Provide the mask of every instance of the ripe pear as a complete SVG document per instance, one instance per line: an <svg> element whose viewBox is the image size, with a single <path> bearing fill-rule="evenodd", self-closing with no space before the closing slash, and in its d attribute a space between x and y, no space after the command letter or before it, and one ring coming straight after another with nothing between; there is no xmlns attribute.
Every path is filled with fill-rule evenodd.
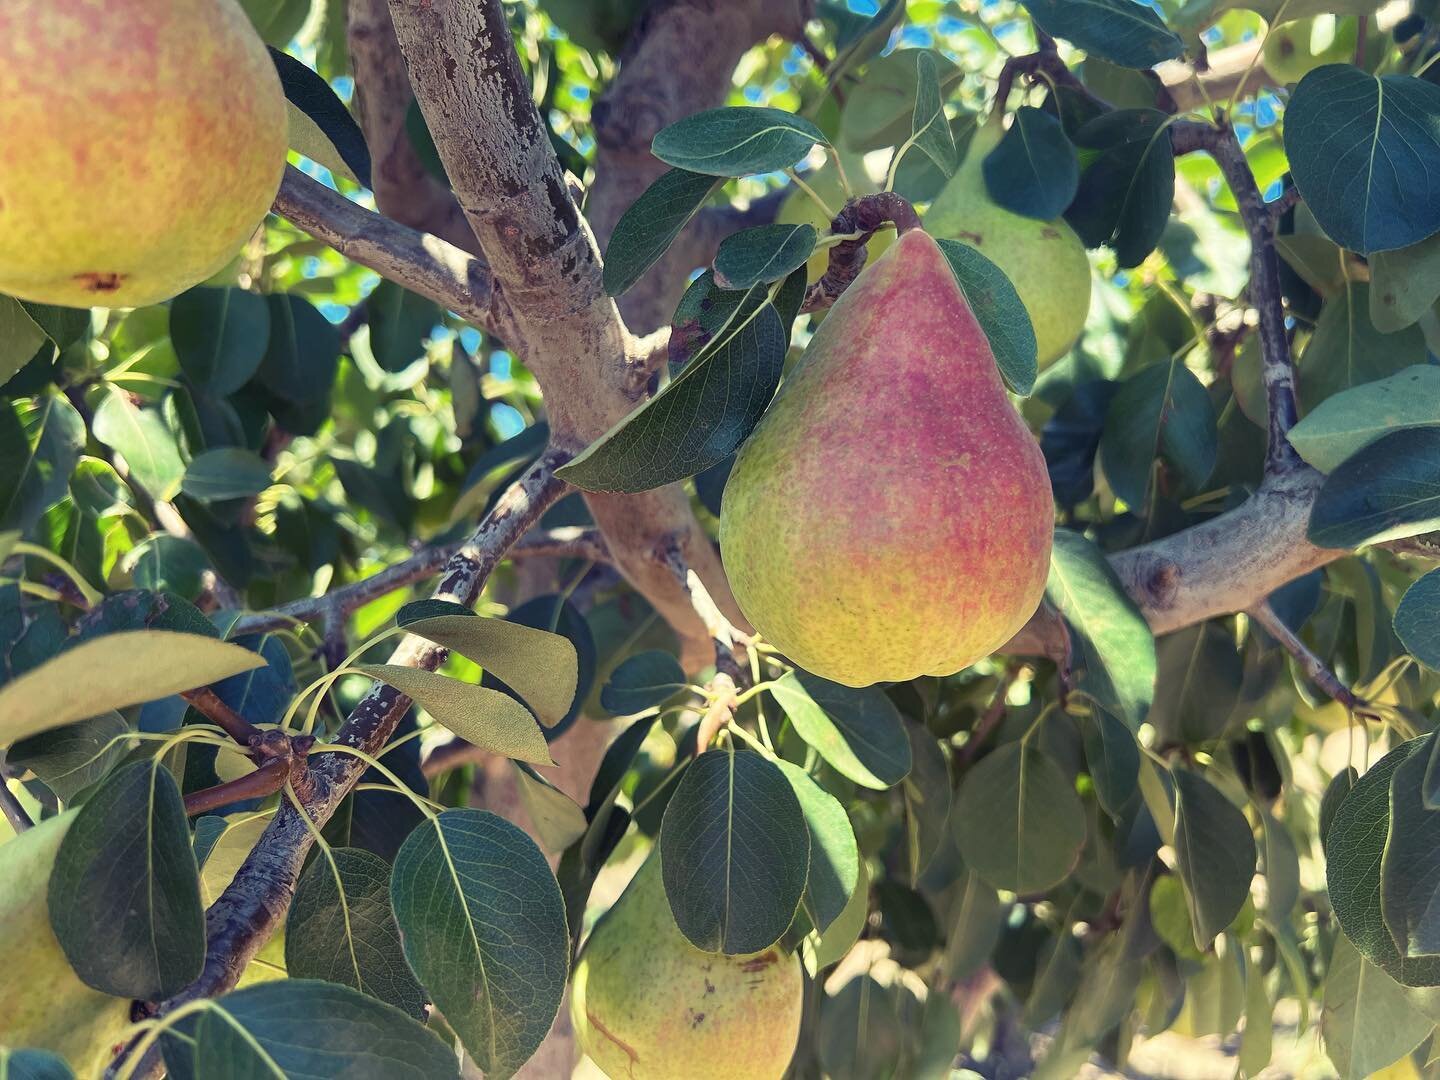
<svg viewBox="0 0 1440 1080"><path fill-rule="evenodd" d="M1042 453L1009 400L986 339L936 242L912 228L842 294L736 460L724 492L719 533L723 562L740 609L765 639L809 672L851 686L954 673L1003 645L1036 610L1047 578L1053 523L1051 487Z"/></svg>
<svg viewBox="0 0 1440 1080"><path fill-rule="evenodd" d="M781 224L811 224L822 236L830 230L831 220L808 193L797 186L782 202L775 220ZM828 158L824 165L803 177L806 183L830 209L838 213L849 197L835 162ZM855 195L868 194L878 191L878 186L865 169L864 155L841 150L840 154L845 175ZM813 252L807 261L808 282L813 283L821 278L828 267L829 249ZM873 261L893 243L895 234L887 229L874 234L867 245L867 261Z"/></svg>
<svg viewBox="0 0 1440 1080"><path fill-rule="evenodd" d="M212 276L228 263L263 219L278 189L288 147L286 107L278 76L261 40L234 0L3 0L0 11L0 291L31 301L79 307L133 307L162 301Z"/></svg>
<svg viewBox="0 0 1440 1080"><path fill-rule="evenodd" d="M100 1076L130 1021L131 1002L96 991L78 980L50 926L47 898L49 878L60 844L76 814L75 810L44 821L0 846L0 957L4 958L7 976L0 980L0 1044L14 1048L34 1047L52 1050L66 1059L78 1077Z"/></svg>
<svg viewBox="0 0 1440 1080"><path fill-rule="evenodd" d="M925 214L925 228L934 236L960 240L982 252L1010 278L1030 316L1037 341L1038 363L1042 369L1066 354L1081 334L1089 311L1091 291L1090 267L1082 241L1065 220L1042 221L1014 213L996 204L988 193L982 167L984 160L1003 138L1003 113L998 109L975 131L964 160Z"/></svg>
<svg viewBox="0 0 1440 1080"><path fill-rule="evenodd" d="M803 987L798 958L775 947L753 955L729 956L698 951L677 928L665 893L658 850L653 850L616 904L599 920L575 965L571 994L572 1022L584 1050L607 1077L626 1080L779 1080L793 1056L801 1022Z"/></svg>
<svg viewBox="0 0 1440 1080"><path fill-rule="evenodd" d="M1279 83L1296 83L1312 70L1326 64L1350 62L1354 56L1358 35L1358 20L1354 18L1339 18L1332 13L1280 23L1270 29L1263 42L1262 53L1265 68Z"/></svg>

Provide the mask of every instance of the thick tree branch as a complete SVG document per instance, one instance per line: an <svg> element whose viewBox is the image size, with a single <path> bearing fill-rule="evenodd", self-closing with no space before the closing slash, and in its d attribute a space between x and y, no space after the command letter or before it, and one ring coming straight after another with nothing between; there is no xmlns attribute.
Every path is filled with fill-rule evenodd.
<svg viewBox="0 0 1440 1080"><path fill-rule="evenodd" d="M207 912L207 958L198 981L159 1007L162 1014L189 1000L217 995L234 987L242 972L282 922L314 836L288 800L280 808L224 893ZM511 548L570 487L553 474L570 455L551 448L511 486L447 563L434 597L472 607L489 576ZM321 753L323 745L310 752L304 789L295 784L302 806L315 825L324 825L367 767L361 759L342 753ZM334 742L373 755L380 752L411 703L402 693L378 683L359 703L342 726ZM391 663L434 671L445 661L448 651L423 639L407 636L389 659ZM158 1057L152 1056L146 1067L158 1068Z"/></svg>
<svg viewBox="0 0 1440 1080"><path fill-rule="evenodd" d="M496 320L492 305L492 279L484 262L437 236L423 233L369 211L289 165L275 201L274 210L308 234L328 244L348 258L445 307L483 329L491 329Z"/></svg>

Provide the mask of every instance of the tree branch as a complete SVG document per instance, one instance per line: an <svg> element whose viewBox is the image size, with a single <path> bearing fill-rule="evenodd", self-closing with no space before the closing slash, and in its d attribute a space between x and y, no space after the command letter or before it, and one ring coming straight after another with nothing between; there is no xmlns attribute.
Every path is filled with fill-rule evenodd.
<svg viewBox="0 0 1440 1080"><path fill-rule="evenodd" d="M258 739L261 733L258 729L221 699L211 687L203 687L184 692L180 695L195 709L224 730L238 744L248 747L252 745L252 740Z"/></svg>
<svg viewBox="0 0 1440 1080"><path fill-rule="evenodd" d="M496 320L492 307L492 277L483 262L439 237L417 231L369 211L291 166L287 166L273 209L308 234L324 242L348 258L445 307L483 329L491 329Z"/></svg>
<svg viewBox="0 0 1440 1080"><path fill-rule="evenodd" d="M4 771L0 769L0 811L16 834L23 832L33 827L34 823L29 816L20 802L8 787Z"/></svg>
<svg viewBox="0 0 1440 1080"><path fill-rule="evenodd" d="M1368 710L1368 703L1343 684L1323 660L1309 649L1305 644L1275 612L1268 601L1262 601L1246 612L1294 658L1314 684L1327 695L1350 711L1366 716L1373 716Z"/></svg>

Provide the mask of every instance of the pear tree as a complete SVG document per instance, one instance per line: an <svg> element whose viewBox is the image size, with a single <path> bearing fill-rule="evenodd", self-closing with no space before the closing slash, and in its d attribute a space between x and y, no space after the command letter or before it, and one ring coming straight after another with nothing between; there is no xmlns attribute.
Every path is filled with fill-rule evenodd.
<svg viewBox="0 0 1440 1080"><path fill-rule="evenodd" d="M1094 1068L1163 1074L1163 1056L1225 1044L1224 1075L1440 1076L1440 735L1440 10L1422 0L8 0L0 6L0 1061L0 1077L803 1078L1069 1077Z"/></svg>

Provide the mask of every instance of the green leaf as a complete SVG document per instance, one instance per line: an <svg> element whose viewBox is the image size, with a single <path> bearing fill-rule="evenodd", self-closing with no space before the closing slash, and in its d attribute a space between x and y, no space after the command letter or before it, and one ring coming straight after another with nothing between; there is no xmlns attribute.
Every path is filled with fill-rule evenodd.
<svg viewBox="0 0 1440 1080"><path fill-rule="evenodd" d="M193 1075L197 1077L383 1077L410 1080L456 1080L458 1069L454 1053L430 1031L398 1009L345 986L308 979L282 979L235 990L207 1003L194 1027Z"/></svg>
<svg viewBox="0 0 1440 1080"><path fill-rule="evenodd" d="M430 602L420 602L404 606L395 618L409 632L440 644L470 659L519 694L546 726L558 725L570 709L576 693L578 674L578 656L576 647L567 637L512 621L479 617L463 605L451 605L442 613Z"/></svg>
<svg viewBox="0 0 1440 1080"><path fill-rule="evenodd" d="M181 488L187 495L205 502L246 498L259 494L271 485L270 466L256 454L239 448L227 447L207 451L195 457L185 469Z"/></svg>
<svg viewBox="0 0 1440 1080"><path fill-rule="evenodd" d="M919 52L928 52L935 66L942 99L964 77L964 71L942 53L932 50L899 49L871 61L863 77L848 91L841 119L841 141L848 150L863 151L879 149L900 144L911 134L919 100Z"/></svg>
<svg viewBox="0 0 1440 1080"><path fill-rule="evenodd" d="M291 42L288 36L283 40L270 42L270 55L280 79L287 103L290 122L291 146L317 162L365 187L372 187L370 154L361 128L327 80L300 61L281 50ZM309 5L301 3L301 20L309 11Z"/></svg>
<svg viewBox="0 0 1440 1080"><path fill-rule="evenodd" d="M1079 48L1113 63L1132 68L1147 68L1181 55L1185 47L1180 37L1169 29L1153 9L1134 0L1021 0L1036 25L1050 35L1067 41Z"/></svg>
<svg viewBox="0 0 1440 1080"><path fill-rule="evenodd" d="M426 996L407 965L398 929L390 905L390 865L377 855L354 847L320 850L298 882L285 927L285 965L290 979L317 979L354 988L424 1021Z"/></svg>
<svg viewBox="0 0 1440 1080"><path fill-rule="evenodd" d="M916 884L948 834L948 820L951 806L952 788L948 762L936 738L921 724L905 718L904 723L911 750L912 769L902 782L902 797L905 810L906 869L910 883Z"/></svg>
<svg viewBox="0 0 1440 1080"><path fill-rule="evenodd" d="M1085 812L1070 780L1048 756L1021 741L1006 744L985 757L963 776L951 818L955 839L966 866L996 888L1024 894L1046 891L1064 880L1076 866L1087 835Z"/></svg>
<svg viewBox="0 0 1440 1080"><path fill-rule="evenodd" d="M64 498L68 484L86 440L85 425L77 410L59 394L30 400L0 401L0 528L28 532L47 510Z"/></svg>
<svg viewBox="0 0 1440 1080"><path fill-rule="evenodd" d="M1387 377L1339 391L1321 402L1290 430L1289 440L1303 459L1322 472L1329 473L1358 451L1386 434L1401 428L1440 426L1440 367L1427 364L1415 364Z"/></svg>
<svg viewBox="0 0 1440 1080"><path fill-rule="evenodd" d="M258 380L264 387L286 403L299 404L322 400L329 392L335 377L341 345L338 331L313 304L299 295L274 293L267 296L271 320L271 329L266 350L257 374Z"/></svg>
<svg viewBox="0 0 1440 1080"><path fill-rule="evenodd" d="M265 298L239 288L216 288L200 286L174 297L169 306L169 334L182 370L191 382L218 396L226 396L240 389L255 374L266 351L270 333L270 309Z"/></svg>
<svg viewBox="0 0 1440 1080"><path fill-rule="evenodd" d="M0 1045L0 1077L4 1080L74 1080L74 1075L63 1059L51 1051L40 1049L10 1049Z"/></svg>
<svg viewBox="0 0 1440 1080"><path fill-rule="evenodd" d="M809 870L800 904L813 929L822 935L840 918L855 892L859 878L860 856L853 828L844 807L801 768L787 761L777 759L776 764L790 785L799 803L810 838Z"/></svg>
<svg viewBox="0 0 1440 1080"><path fill-rule="evenodd" d="M21 306L55 346L62 351L85 336L91 325L91 312L87 309L80 309L22 301Z"/></svg>
<svg viewBox="0 0 1440 1080"><path fill-rule="evenodd" d="M200 890L203 904L207 909L214 904L231 884L242 865L262 836L273 815L236 812L221 818L214 814L205 818L208 827L203 835L197 824L194 846L197 859L200 863Z"/></svg>
<svg viewBox="0 0 1440 1080"><path fill-rule="evenodd" d="M558 1010L566 983L570 950L563 897L543 855L522 831L491 812L453 808L417 827L396 855L391 885L391 901L409 964L486 1077L508 1078L520 1068L545 1038Z"/></svg>
<svg viewBox="0 0 1440 1080"><path fill-rule="evenodd" d="M1440 670L1440 570L1433 570L1415 582L1407 589L1395 611L1393 623L1394 629L1406 650L1420 662L1433 669Z"/></svg>
<svg viewBox="0 0 1440 1080"><path fill-rule="evenodd" d="M959 285L991 347L1001 374L1010 390L1021 395L1029 395L1038 374L1037 344L1031 319L1012 282L999 267L976 249L959 241L942 239L936 242L949 263Z"/></svg>
<svg viewBox="0 0 1440 1080"><path fill-rule="evenodd" d="M215 682L266 664L265 658L245 648L200 635L159 630L138 630L105 634L71 647L0 688L0 746L64 725Z"/></svg>
<svg viewBox="0 0 1440 1080"><path fill-rule="evenodd" d="M1336 813L1344 800L1359 779L1359 772L1352 766L1347 766L1334 776L1327 785L1321 800L1319 819L1319 838L1328 857L1328 835Z"/></svg>
<svg viewBox="0 0 1440 1080"><path fill-rule="evenodd" d="M21 302L5 295L0 295L0 386L6 382L32 359L47 340L47 334L32 318Z"/></svg>
<svg viewBox="0 0 1440 1080"><path fill-rule="evenodd" d="M185 469L174 437L157 410L135 406L124 392L111 389L95 409L91 428L96 439L122 455L133 479L155 500L169 500L179 493Z"/></svg>
<svg viewBox="0 0 1440 1080"><path fill-rule="evenodd" d="M1370 322L1369 284L1347 282L1343 291L1324 305L1315 329L1299 357L1300 403L1306 413L1316 408L1333 395L1354 387L1393 375L1407 367L1424 363L1426 356L1425 336L1418 326L1412 326L1392 334L1383 334Z"/></svg>
<svg viewBox="0 0 1440 1080"><path fill-rule="evenodd" d="M701 950L737 955L759 952L775 944L790 926L806 885L811 845L803 811L792 786L776 765L756 754L732 749L703 752L685 771L665 811L659 841L665 890L677 925L688 940Z"/></svg>
<svg viewBox="0 0 1440 1080"><path fill-rule="evenodd" d="M154 591L168 591L189 600L196 599L203 589L203 575L210 565L210 560L202 548L192 540L162 533L154 536L129 552L122 564L130 573L136 586Z"/></svg>
<svg viewBox="0 0 1440 1080"><path fill-rule="evenodd" d="M544 733L529 710L515 698L501 692L421 669L389 664L358 664L353 669L398 689L451 731L476 746L519 760L545 765L553 765Z"/></svg>
<svg viewBox="0 0 1440 1080"><path fill-rule="evenodd" d="M1099 448L1102 466L1114 492L1137 510L1149 505L1156 456L1164 460L1175 473L1181 495L1200 491L1214 468L1218 447L1216 416L1209 394L1192 371L1178 358L1151 364L1122 382L1108 409Z"/></svg>
<svg viewBox="0 0 1440 1080"><path fill-rule="evenodd" d="M204 963L206 942L205 923L189 829L181 794L171 774L156 761L137 761L115 772L79 810L61 844L49 883L48 900L52 928L75 972L87 985L116 996L150 1001L174 995L199 976Z"/></svg>
<svg viewBox="0 0 1440 1080"><path fill-rule="evenodd" d="M862 970L832 994L819 998L818 1053L824 1076L848 1080L878 1080L895 1075L896 1064L904 1055L907 1032L901 1015L902 1003L910 994L899 980L883 986L871 973Z"/></svg>
<svg viewBox="0 0 1440 1080"><path fill-rule="evenodd" d="M652 153L666 164L693 172L722 177L737 177L786 169L794 165L807 155L815 144L830 145L821 130L804 118L776 108L739 106L711 109L694 114L666 127L656 134L652 143Z"/></svg>
<svg viewBox="0 0 1440 1080"><path fill-rule="evenodd" d="M1096 710L1082 722L1086 767L1094 785L1097 798L1105 812L1117 820L1133 801L1138 789L1140 751L1133 732L1123 722L1104 708Z"/></svg>
<svg viewBox="0 0 1440 1080"><path fill-rule="evenodd" d="M962 870L952 886L953 897L948 923L951 929L947 937L941 969L947 978L962 979L978 970L989 961L1004 927L1010 907L1001 901L995 889L970 870Z"/></svg>
<svg viewBox="0 0 1440 1080"><path fill-rule="evenodd" d="M844 909L823 934L810 933L802 945L807 970L812 977L842 959L860 938L869 914L870 879L865 860L858 860L856 885Z"/></svg>
<svg viewBox="0 0 1440 1080"><path fill-rule="evenodd" d="M1440 867L1440 816L1426 803L1427 776L1435 752L1436 740L1432 733L1421 747L1396 766L1389 784L1389 827L1380 868L1380 904L1382 917L1400 954L1407 957L1440 957Z"/></svg>
<svg viewBox="0 0 1440 1080"><path fill-rule="evenodd" d="M1414 77L1397 75L1373 76L1349 64L1330 64L1315 69L1302 78L1287 103L1284 141L1293 177L1306 205L1325 232L1340 245L1364 255L1407 247L1440 231L1440 201L1430 197L1434 177L1440 173L1440 136L1432 120L1440 111L1440 86Z"/></svg>
<svg viewBox="0 0 1440 1080"><path fill-rule="evenodd" d="M771 694L785 712L797 734L831 766L847 778L869 789L884 790L900 782L910 771L912 763L909 740L900 715L890 698L879 687L851 688L797 670L788 673L771 688Z"/></svg>
<svg viewBox="0 0 1440 1080"><path fill-rule="evenodd" d="M1356 781L1333 814L1325 839L1327 889L1332 907L1344 933L1365 959L1405 986L1440 986L1440 957L1405 957L1397 948L1382 913L1382 862L1390 828L1390 785L1397 768L1413 753L1425 758L1430 744L1427 736L1404 743L1384 756Z"/></svg>
<svg viewBox="0 0 1440 1080"><path fill-rule="evenodd" d="M1360 1080L1374 1075L1415 1049L1433 1030L1435 1022L1429 1011L1420 1009L1412 995L1379 968L1365 959L1343 933L1337 938L1326 977L1320 1025L1326 1052L1344 1080Z"/></svg>
<svg viewBox="0 0 1440 1080"><path fill-rule="evenodd" d="M521 762L512 762L517 774L517 784L521 801L530 819L534 833L545 850L553 854L560 854L585 834L588 824L584 811L569 797L551 784L531 767Z"/></svg>
<svg viewBox="0 0 1440 1080"><path fill-rule="evenodd" d="M1180 878L1170 873L1156 879L1151 887L1148 902L1151 923L1160 939L1182 958L1197 961L1202 955L1195 945L1194 934L1185 887Z"/></svg>
<svg viewBox="0 0 1440 1080"><path fill-rule="evenodd" d="M688 681L678 661L669 653L658 650L649 650L626 658L611 674L601 693L601 705L606 711L616 715L631 715L662 704L685 689Z"/></svg>
<svg viewBox="0 0 1440 1080"><path fill-rule="evenodd" d="M765 299L765 289L756 287L724 328L669 384L556 473L585 491L630 493L654 489L687 478L728 458L754 429L778 387L789 337L776 307Z"/></svg>
<svg viewBox="0 0 1440 1080"><path fill-rule="evenodd" d="M1155 109L1124 109L1105 113L1086 123L1073 137L1080 149L1099 152L1081 155L1090 159L1080 178L1075 197L1065 216L1087 247L1112 246L1122 270L1137 266L1155 249L1169 220L1174 194L1174 153L1168 133L1170 117Z"/></svg>
<svg viewBox="0 0 1440 1080"><path fill-rule="evenodd" d="M1072 664L1080 685L1134 730L1144 718L1155 691L1156 659L1154 640L1147 621L1125 591L1101 551L1080 534L1062 529L1056 531L1046 597L1067 620L1072 632Z"/></svg>
<svg viewBox="0 0 1440 1080"><path fill-rule="evenodd" d="M1312 507L1307 536L1316 546L1347 549L1429 531L1440 527L1440 428L1415 428L1394 432L1375 441L1344 461L1326 479Z"/></svg>
<svg viewBox="0 0 1440 1080"><path fill-rule="evenodd" d="M598 659L595 634L586 618L564 594L552 593L535 597L509 610L505 621L555 634L567 640L574 649L577 673L573 698L557 723L550 728L547 739L555 738L575 721L590 695L596 676ZM538 697L543 706L542 723L545 715L555 715L555 710L538 687L531 686L521 671L511 671L512 675L521 681L532 695ZM498 668L486 674L485 683L495 681L500 689L515 693L515 688L506 683ZM554 655L559 647L547 646L544 655ZM566 676L562 675L552 677L562 684ZM530 647L537 648L539 642L533 642Z"/></svg>
<svg viewBox="0 0 1440 1080"><path fill-rule="evenodd" d="M1079 186L1079 157L1056 116L1031 106L1022 106L1015 113L1013 122L994 150L987 155L982 165L986 186L992 200L1011 212L1040 220L1049 221L1059 217L1071 203Z"/></svg>
<svg viewBox="0 0 1440 1080"><path fill-rule="evenodd" d="M1196 772L1181 768L1170 769L1175 788L1175 825L1174 844L1177 871L1184 883L1196 944L1202 951L1208 949L1215 938L1233 922L1248 898L1257 858L1252 832L1245 815L1214 786Z"/></svg>
<svg viewBox="0 0 1440 1080"><path fill-rule="evenodd" d="M1205 743L1223 734L1239 696L1244 675L1244 667L1231 630L1221 621L1207 621L1162 637L1156 641L1157 674L1155 695L1147 720L1155 729L1161 745L1176 742L1191 744Z"/></svg>
<svg viewBox="0 0 1440 1080"><path fill-rule="evenodd" d="M909 143L922 152L946 178L954 174L957 164L957 154L953 135L945 112L935 52L914 49L916 68L916 91Z"/></svg>
<svg viewBox="0 0 1440 1080"><path fill-rule="evenodd" d="M371 352L382 368L389 372L398 372L425 355L425 342L434 328L443 319L444 313L437 304L387 280L381 280L366 300L366 311Z"/></svg>
<svg viewBox="0 0 1440 1080"><path fill-rule="evenodd" d="M77 794L104 777L126 753L127 741L122 738L131 730L119 712L113 710L17 741L6 751L5 760L13 769L30 771L64 802L70 803Z"/></svg>
<svg viewBox="0 0 1440 1080"><path fill-rule="evenodd" d="M626 292L658 261L694 215L722 182L711 175L672 168L654 181L622 215L615 226L605 251L602 278L606 294L618 297Z"/></svg>
<svg viewBox="0 0 1440 1080"><path fill-rule="evenodd" d="M1265 973L1259 964L1246 963L1246 996L1245 1019L1238 1057L1238 1062L1243 1076L1256 1077L1271 1061L1274 1030L1273 1013L1274 1006L1266 987Z"/></svg>
<svg viewBox="0 0 1440 1080"><path fill-rule="evenodd" d="M818 236L814 225L802 223L764 225L735 232L721 241L714 257L715 285L727 290L743 290L782 279L805 264L815 248Z"/></svg>
<svg viewBox="0 0 1440 1080"><path fill-rule="evenodd" d="M1411 325L1425 315L1440 298L1440 232L1427 239L1403 248L1375 253L1369 260L1371 278L1369 294L1371 320L1379 331L1390 333Z"/></svg>

